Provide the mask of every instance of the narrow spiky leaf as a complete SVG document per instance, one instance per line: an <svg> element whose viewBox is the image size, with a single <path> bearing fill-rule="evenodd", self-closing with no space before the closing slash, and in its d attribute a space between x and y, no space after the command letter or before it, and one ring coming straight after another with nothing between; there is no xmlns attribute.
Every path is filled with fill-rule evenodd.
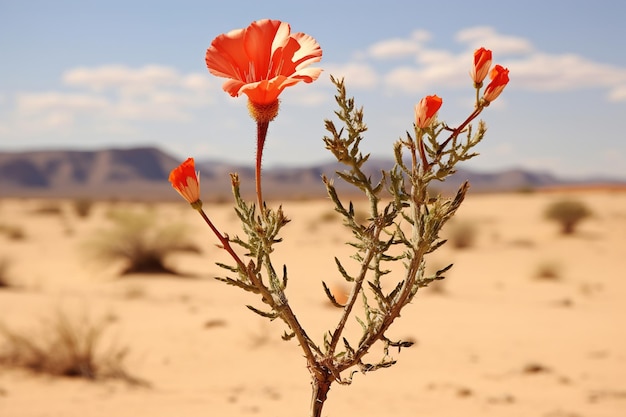
<svg viewBox="0 0 626 417"><path fill-rule="evenodd" d="M322 281L322 284L325 292L332 305L339 308L344 308L345 306L341 304L336 300L334 295L324 281Z"/></svg>
<svg viewBox="0 0 626 417"><path fill-rule="evenodd" d="M261 311L250 305L246 305L247 308L261 316L269 319L272 320L276 319L278 317L278 313L273 311L267 312Z"/></svg>

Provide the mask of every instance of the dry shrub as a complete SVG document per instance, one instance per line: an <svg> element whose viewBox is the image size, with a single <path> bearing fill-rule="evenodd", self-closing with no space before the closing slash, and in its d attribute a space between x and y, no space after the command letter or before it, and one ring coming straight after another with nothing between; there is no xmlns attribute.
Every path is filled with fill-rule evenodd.
<svg viewBox="0 0 626 417"><path fill-rule="evenodd" d="M535 275L536 280L556 281L561 279L561 269L560 265L556 262L552 261L543 261L537 265Z"/></svg>
<svg viewBox="0 0 626 417"><path fill-rule="evenodd" d="M580 222L591 215L591 210L582 202L575 200L562 200L551 203L547 208L545 212L545 217L560 224L562 234L573 234L576 228Z"/></svg>
<svg viewBox="0 0 626 417"><path fill-rule="evenodd" d="M474 245L476 238L477 231L475 226L470 221L459 221L457 222L450 222L447 232L448 240L453 247L457 249L463 249L468 248Z"/></svg>
<svg viewBox="0 0 626 417"><path fill-rule="evenodd" d="M0 258L0 288L9 288L13 286L11 280L10 280L8 272L10 264L9 260L6 258Z"/></svg>
<svg viewBox="0 0 626 417"><path fill-rule="evenodd" d="M198 253L199 249L190 239L188 231L183 225L169 224L164 226L158 225L154 217L148 214L128 212L112 212L113 227L107 230L100 231L96 237L90 241L88 247L94 256L106 262L122 260L126 264L122 273L165 273L176 274L177 272L167 266L165 262L168 255L177 252L187 252Z"/></svg>
<svg viewBox="0 0 626 417"><path fill-rule="evenodd" d="M93 200L82 198L73 201L73 207L74 211L78 217L83 218L87 218L90 214L94 204Z"/></svg>
<svg viewBox="0 0 626 417"><path fill-rule="evenodd" d="M143 383L137 378L132 376L125 370L124 361L128 353L128 348L111 345L107 348L103 347L103 337L111 321L104 319L92 322L86 314L79 317L70 316L58 309L54 315L41 321L41 328L31 333L9 329L5 324L0 322L0 335L4 340L0 352L0 363L12 367L26 368L35 372L57 376L78 377L94 380L108 378L120 378L133 383Z"/></svg>
<svg viewBox="0 0 626 417"><path fill-rule="evenodd" d="M5 235L9 240L17 241L24 240L26 236L24 229L20 226L4 224L0 224L0 234Z"/></svg>
<svg viewBox="0 0 626 417"><path fill-rule="evenodd" d="M329 223L336 222L339 218L339 216L337 212L333 210L329 210L320 214L319 218L319 222L322 223Z"/></svg>
<svg viewBox="0 0 626 417"><path fill-rule="evenodd" d="M54 202L45 202L33 210L33 213L37 214L46 215L62 215L64 211L60 203Z"/></svg>
<svg viewBox="0 0 626 417"><path fill-rule="evenodd" d="M6 237L11 240L20 240L24 239L25 235L24 229L19 226L2 223L0 223L0 233Z"/></svg>

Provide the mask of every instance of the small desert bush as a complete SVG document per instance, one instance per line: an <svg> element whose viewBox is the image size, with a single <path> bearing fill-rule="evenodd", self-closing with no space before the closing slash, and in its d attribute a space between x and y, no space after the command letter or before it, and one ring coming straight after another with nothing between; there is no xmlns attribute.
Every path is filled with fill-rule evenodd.
<svg viewBox="0 0 626 417"><path fill-rule="evenodd" d="M4 224L0 224L0 234L5 235L8 239L12 240L17 241L25 239L26 235L24 229L20 226Z"/></svg>
<svg viewBox="0 0 626 417"><path fill-rule="evenodd" d="M557 281L561 279L561 269L560 265L556 262L552 261L541 261L536 267L534 276L537 280L550 281Z"/></svg>
<svg viewBox="0 0 626 417"><path fill-rule="evenodd" d="M574 233L576 228L580 222L591 215L591 210L582 202L575 200L560 200L554 202L548 206L545 212L546 219L552 220L560 224L562 234L570 234Z"/></svg>
<svg viewBox="0 0 626 417"><path fill-rule="evenodd" d="M54 202L45 202L33 210L34 214L49 215L62 215L64 210L60 203Z"/></svg>
<svg viewBox="0 0 626 417"><path fill-rule="evenodd" d="M109 229L100 231L88 244L89 251L97 258L107 262L122 261L126 264L122 274L135 273L176 273L172 269L166 266L166 258L174 252L189 252L198 253L199 249L190 239L189 230L182 225L170 224L163 226L158 224L155 217L149 214L126 211L111 213L111 219L114 225Z"/></svg>
<svg viewBox="0 0 626 417"><path fill-rule="evenodd" d="M475 226L470 221L459 221L457 222L451 222L447 231L448 240L453 247L457 249L463 249L468 248L474 245L476 238L477 231Z"/></svg>
<svg viewBox="0 0 626 417"><path fill-rule="evenodd" d="M119 378L132 382L140 382L125 370L124 361L129 351L126 347L104 346L104 336L111 321L104 319L97 321L91 320L86 314L76 318L58 309L56 313L41 321L41 327L30 332L13 330L0 321L0 363L10 367L24 368L37 372L56 376L79 377L88 379Z"/></svg>
<svg viewBox="0 0 626 417"><path fill-rule="evenodd" d="M89 199L80 198L73 201L72 205L75 213L78 217L82 218L86 218L89 216L94 205L93 201Z"/></svg>
<svg viewBox="0 0 626 417"><path fill-rule="evenodd" d="M11 280L10 280L8 272L10 264L9 260L6 258L1 257L3 258L0 258L0 288L8 288L12 286Z"/></svg>
<svg viewBox="0 0 626 417"><path fill-rule="evenodd" d="M336 221L339 217L337 212L335 211L328 210L320 214L319 218L319 222L322 223L331 223Z"/></svg>

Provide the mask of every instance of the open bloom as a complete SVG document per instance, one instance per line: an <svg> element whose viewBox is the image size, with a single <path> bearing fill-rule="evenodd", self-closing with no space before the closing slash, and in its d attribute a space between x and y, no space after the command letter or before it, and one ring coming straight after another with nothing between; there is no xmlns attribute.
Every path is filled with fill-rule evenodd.
<svg viewBox="0 0 626 417"><path fill-rule="evenodd" d="M421 99L419 103L415 107L415 124L420 128L426 128L430 126L435 118L437 113L440 108L442 104L442 99L436 95L430 95L432 96L427 96Z"/></svg>
<svg viewBox="0 0 626 417"><path fill-rule="evenodd" d="M197 204L200 200L199 173L195 169L194 158L189 158L170 172L169 180L173 187L185 200L191 204Z"/></svg>
<svg viewBox="0 0 626 417"><path fill-rule="evenodd" d="M223 84L223 89L234 97L245 93L252 104L265 105L275 103L283 90L302 81L310 83L318 78L321 72L320 68L306 68L311 64L321 60L322 50L315 39L303 33L290 33L290 24L281 21L265 19L251 23L247 28L235 30L218 36L212 42L206 53L206 65L212 74L230 79Z"/></svg>
<svg viewBox="0 0 626 417"><path fill-rule="evenodd" d="M495 65L495 67L491 70L490 74L491 82L487 86L484 93L483 98L485 101L490 102L494 101L501 93L509 81L509 70L505 68L500 65Z"/></svg>
<svg viewBox="0 0 626 417"><path fill-rule="evenodd" d="M470 75L475 84L481 84L488 74L492 61L492 51L482 47L474 51L474 65L470 71Z"/></svg>

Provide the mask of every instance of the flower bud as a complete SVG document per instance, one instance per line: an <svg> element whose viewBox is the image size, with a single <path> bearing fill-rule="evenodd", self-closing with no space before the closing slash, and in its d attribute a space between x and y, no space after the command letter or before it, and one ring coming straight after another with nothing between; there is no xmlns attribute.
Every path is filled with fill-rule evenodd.
<svg viewBox="0 0 626 417"><path fill-rule="evenodd" d="M419 103L415 107L415 123L418 127L423 129L429 127L432 123L435 118L438 111L442 104L442 99L436 95L430 95L432 96L427 96L421 99Z"/></svg>
<svg viewBox="0 0 626 417"><path fill-rule="evenodd" d="M492 51L482 47L474 51L474 65L470 73L472 79L476 85L480 85L489 73L489 71L492 61Z"/></svg>
<svg viewBox="0 0 626 417"><path fill-rule="evenodd" d="M491 71L489 75L490 75L491 81L486 88L484 93L483 98L486 102L491 102L495 100L501 93L509 81L509 70L505 68L500 65L496 65Z"/></svg>
<svg viewBox="0 0 626 417"><path fill-rule="evenodd" d="M169 176L169 180L175 190L188 202L192 205L197 205L200 201L199 173L195 169L194 158L189 158L176 168L172 170Z"/></svg>

